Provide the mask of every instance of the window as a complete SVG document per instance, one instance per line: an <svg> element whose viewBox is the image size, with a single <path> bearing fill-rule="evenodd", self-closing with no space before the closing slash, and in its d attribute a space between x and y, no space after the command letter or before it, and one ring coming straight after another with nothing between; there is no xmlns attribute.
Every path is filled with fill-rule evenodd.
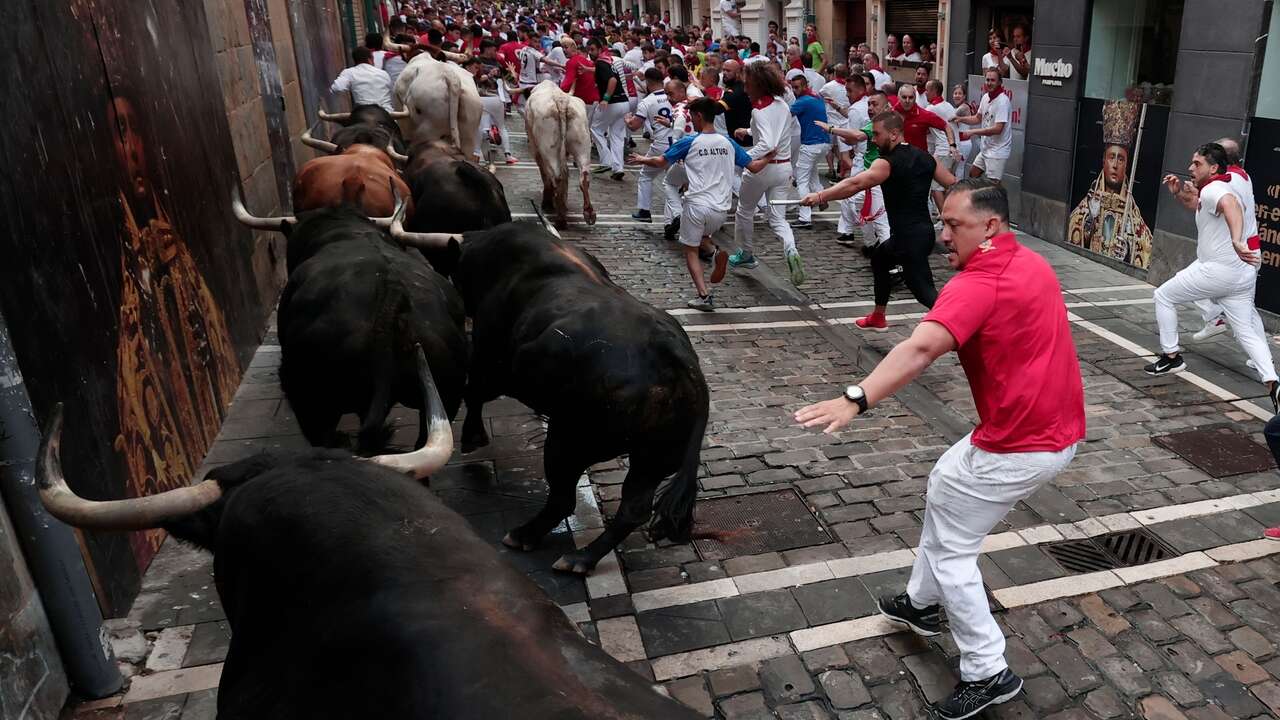
<svg viewBox="0 0 1280 720"><path fill-rule="evenodd" d="M1148 102L1163 105L1171 105L1184 0L1095 0L1088 43L1089 48L1084 95L1091 98Z"/></svg>
<svg viewBox="0 0 1280 720"><path fill-rule="evenodd" d="M1262 70L1255 115L1263 118L1280 119L1280 3L1273 5L1266 51Z"/></svg>

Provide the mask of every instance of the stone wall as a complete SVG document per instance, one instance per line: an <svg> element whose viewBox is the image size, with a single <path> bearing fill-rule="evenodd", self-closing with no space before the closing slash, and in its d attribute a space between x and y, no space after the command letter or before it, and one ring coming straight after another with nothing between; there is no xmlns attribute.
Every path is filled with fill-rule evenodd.
<svg viewBox="0 0 1280 720"><path fill-rule="evenodd" d="M0 720L40 720L57 718L69 690L44 610L21 553L2 500L0 500Z"/></svg>

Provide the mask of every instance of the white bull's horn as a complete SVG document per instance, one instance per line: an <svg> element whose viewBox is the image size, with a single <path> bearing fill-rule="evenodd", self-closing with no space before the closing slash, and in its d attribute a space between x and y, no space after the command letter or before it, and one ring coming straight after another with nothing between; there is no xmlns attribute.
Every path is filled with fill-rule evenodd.
<svg viewBox="0 0 1280 720"><path fill-rule="evenodd" d="M398 111L389 111L388 114L390 118L398 120L401 119L408 119L410 116L410 112L407 110L402 110Z"/></svg>
<svg viewBox="0 0 1280 720"><path fill-rule="evenodd" d="M305 145L320 150L329 154L333 154L337 152L338 146L334 143L313 138L309 129L304 131L300 137L300 141Z"/></svg>
<svg viewBox="0 0 1280 720"><path fill-rule="evenodd" d="M404 230L402 220L406 205L404 201L393 188L393 193L396 199L395 209L390 223L389 230L391 236L404 245L421 249L442 249L448 247L450 242L463 242L463 234L409 232Z"/></svg>
<svg viewBox="0 0 1280 720"><path fill-rule="evenodd" d="M46 427L37 461L36 482L42 502L51 515L72 526L96 530L137 531L159 527L168 521L195 513L217 501L223 494L220 486L215 480L206 480L194 486L184 487L145 497L108 501L94 501L85 499L75 494L66 483L60 461L61 432L63 423L63 406L58 402Z"/></svg>
<svg viewBox="0 0 1280 720"><path fill-rule="evenodd" d="M295 224L298 220L293 216L286 216L261 218L251 215L247 210L241 197L239 187L233 187L231 200L232 210L235 217L241 224L254 229L280 231L282 223Z"/></svg>
<svg viewBox="0 0 1280 720"><path fill-rule="evenodd" d="M451 424L446 414L424 353L420 345L416 347L419 382L425 394L423 412L429 414L428 440L422 448L409 453L381 455L370 458L370 461L420 480L435 473L445 466L452 454L453 440Z"/></svg>
<svg viewBox="0 0 1280 720"><path fill-rule="evenodd" d="M393 145L389 143L386 148L387 154L394 160L400 163L408 163L411 157L400 153L395 150Z"/></svg>
<svg viewBox="0 0 1280 720"><path fill-rule="evenodd" d="M342 123L347 121L351 118L351 113L327 113L322 107L318 111L318 116L320 120Z"/></svg>

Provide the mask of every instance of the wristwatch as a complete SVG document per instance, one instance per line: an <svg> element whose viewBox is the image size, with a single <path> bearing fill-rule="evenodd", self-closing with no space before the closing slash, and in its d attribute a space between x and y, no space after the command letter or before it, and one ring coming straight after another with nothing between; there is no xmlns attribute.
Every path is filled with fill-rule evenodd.
<svg viewBox="0 0 1280 720"><path fill-rule="evenodd" d="M858 385L851 385L846 387L844 394L845 399L856 404L859 409L859 414L865 414L868 410L868 404L864 390Z"/></svg>

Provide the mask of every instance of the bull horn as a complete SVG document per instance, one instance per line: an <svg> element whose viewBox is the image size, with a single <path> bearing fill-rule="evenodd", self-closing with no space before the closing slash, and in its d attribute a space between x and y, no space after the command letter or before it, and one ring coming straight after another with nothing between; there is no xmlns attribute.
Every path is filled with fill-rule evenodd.
<svg viewBox="0 0 1280 720"><path fill-rule="evenodd" d="M402 154L396 151L393 145L389 143L386 148L387 154L394 160L402 164L409 162L410 158L409 156Z"/></svg>
<svg viewBox="0 0 1280 720"><path fill-rule="evenodd" d="M304 131L300 137L300 141L305 145L322 151L329 154L333 154L337 152L338 146L334 143L313 138L310 129Z"/></svg>
<svg viewBox="0 0 1280 720"><path fill-rule="evenodd" d="M399 111L389 111L389 117L397 120L404 119L408 119L410 116L410 112L407 110L401 110Z"/></svg>
<svg viewBox="0 0 1280 720"><path fill-rule="evenodd" d="M381 455L370 458L372 462L420 480L435 473L445 466L452 454L453 442L451 423L445 411L427 361L420 345L417 345L417 365L419 380L426 395L423 412L429 413L429 424L428 440L422 448L409 453Z"/></svg>
<svg viewBox="0 0 1280 720"><path fill-rule="evenodd" d="M389 228L390 235L403 245L423 249L442 249L448 247L450 242L463 242L463 234L409 232L404 230L402 220L406 205L403 199L396 193L396 204Z"/></svg>
<svg viewBox="0 0 1280 720"><path fill-rule="evenodd" d="M61 433L63 422L63 404L58 402L45 429L37 461L36 482L42 502L51 515L69 525L94 530L136 531L159 527L169 521L195 513L217 501L223 495L218 481L206 480L193 486L179 488L151 496L111 501L91 501L76 495L65 482L60 460Z"/></svg>
<svg viewBox="0 0 1280 720"><path fill-rule="evenodd" d="M350 119L351 113L327 113L322 107L318 111L318 115L319 119L324 121L342 123L347 121Z"/></svg>
<svg viewBox="0 0 1280 720"><path fill-rule="evenodd" d="M233 187L231 201L233 214L241 224L254 229L274 231L280 231L283 222L291 225L297 223L296 216L286 216L262 218L251 215L247 210L241 197L239 187Z"/></svg>

